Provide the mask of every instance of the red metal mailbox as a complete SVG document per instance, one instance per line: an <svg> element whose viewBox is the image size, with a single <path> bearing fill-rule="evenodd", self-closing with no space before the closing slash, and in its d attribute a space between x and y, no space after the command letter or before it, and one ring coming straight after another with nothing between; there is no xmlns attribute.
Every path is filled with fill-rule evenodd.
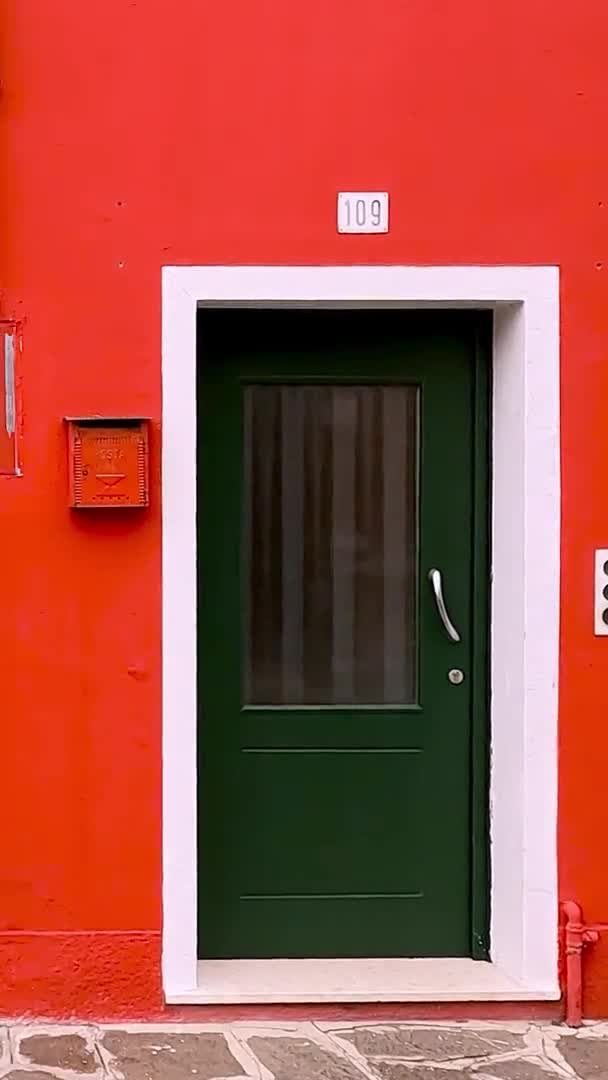
<svg viewBox="0 0 608 1080"><path fill-rule="evenodd" d="M134 508L149 506L149 445L148 422L145 418L122 418L66 417L68 429L70 506L74 508Z"/></svg>

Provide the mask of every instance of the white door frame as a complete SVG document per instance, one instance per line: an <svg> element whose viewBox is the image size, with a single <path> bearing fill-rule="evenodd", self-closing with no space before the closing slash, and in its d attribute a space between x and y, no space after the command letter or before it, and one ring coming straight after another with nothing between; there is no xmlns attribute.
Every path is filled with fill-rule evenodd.
<svg viewBox="0 0 608 1080"><path fill-rule="evenodd" d="M213 1000L199 990L197 960L197 904L196 463L196 316L199 305L295 306L305 302L327 307L494 308L493 395L491 657L491 963L509 979L510 992L483 993L463 984L447 997L557 998L557 716L560 508L559 426L559 275L557 267L258 266L167 266L162 271L162 324L163 447L162 458L163 577L163 987L168 1001Z"/></svg>

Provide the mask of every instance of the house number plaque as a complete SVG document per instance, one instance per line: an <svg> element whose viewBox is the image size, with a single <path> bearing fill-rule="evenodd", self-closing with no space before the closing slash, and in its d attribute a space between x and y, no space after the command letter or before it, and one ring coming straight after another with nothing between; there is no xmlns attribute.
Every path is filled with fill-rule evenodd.
<svg viewBox="0 0 608 1080"><path fill-rule="evenodd" d="M387 233L389 229L389 197L387 192L339 192L337 206L337 228L339 233Z"/></svg>

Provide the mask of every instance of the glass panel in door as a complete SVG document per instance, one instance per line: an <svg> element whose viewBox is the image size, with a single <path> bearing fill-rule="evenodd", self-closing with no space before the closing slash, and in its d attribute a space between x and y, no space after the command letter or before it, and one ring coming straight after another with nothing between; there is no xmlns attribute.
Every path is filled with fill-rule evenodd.
<svg viewBox="0 0 608 1080"><path fill-rule="evenodd" d="M245 508L244 555L246 568L245 703L249 705L385 705L414 703L417 698L417 523L419 390L412 385L292 385L260 384L244 387L244 486Z"/></svg>

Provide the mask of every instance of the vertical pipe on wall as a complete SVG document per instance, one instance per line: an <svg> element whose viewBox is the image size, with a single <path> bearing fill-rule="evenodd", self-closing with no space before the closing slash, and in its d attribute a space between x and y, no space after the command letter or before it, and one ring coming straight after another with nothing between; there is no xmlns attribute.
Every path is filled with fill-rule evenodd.
<svg viewBox="0 0 608 1080"><path fill-rule="evenodd" d="M565 1002L565 1019L568 1026L581 1027L583 1019L583 948L587 945L596 943L599 939L599 931L606 928L606 924L598 924L594 926L584 924L581 905L574 901L565 901L560 905L564 919L564 938L565 960L564 982Z"/></svg>

